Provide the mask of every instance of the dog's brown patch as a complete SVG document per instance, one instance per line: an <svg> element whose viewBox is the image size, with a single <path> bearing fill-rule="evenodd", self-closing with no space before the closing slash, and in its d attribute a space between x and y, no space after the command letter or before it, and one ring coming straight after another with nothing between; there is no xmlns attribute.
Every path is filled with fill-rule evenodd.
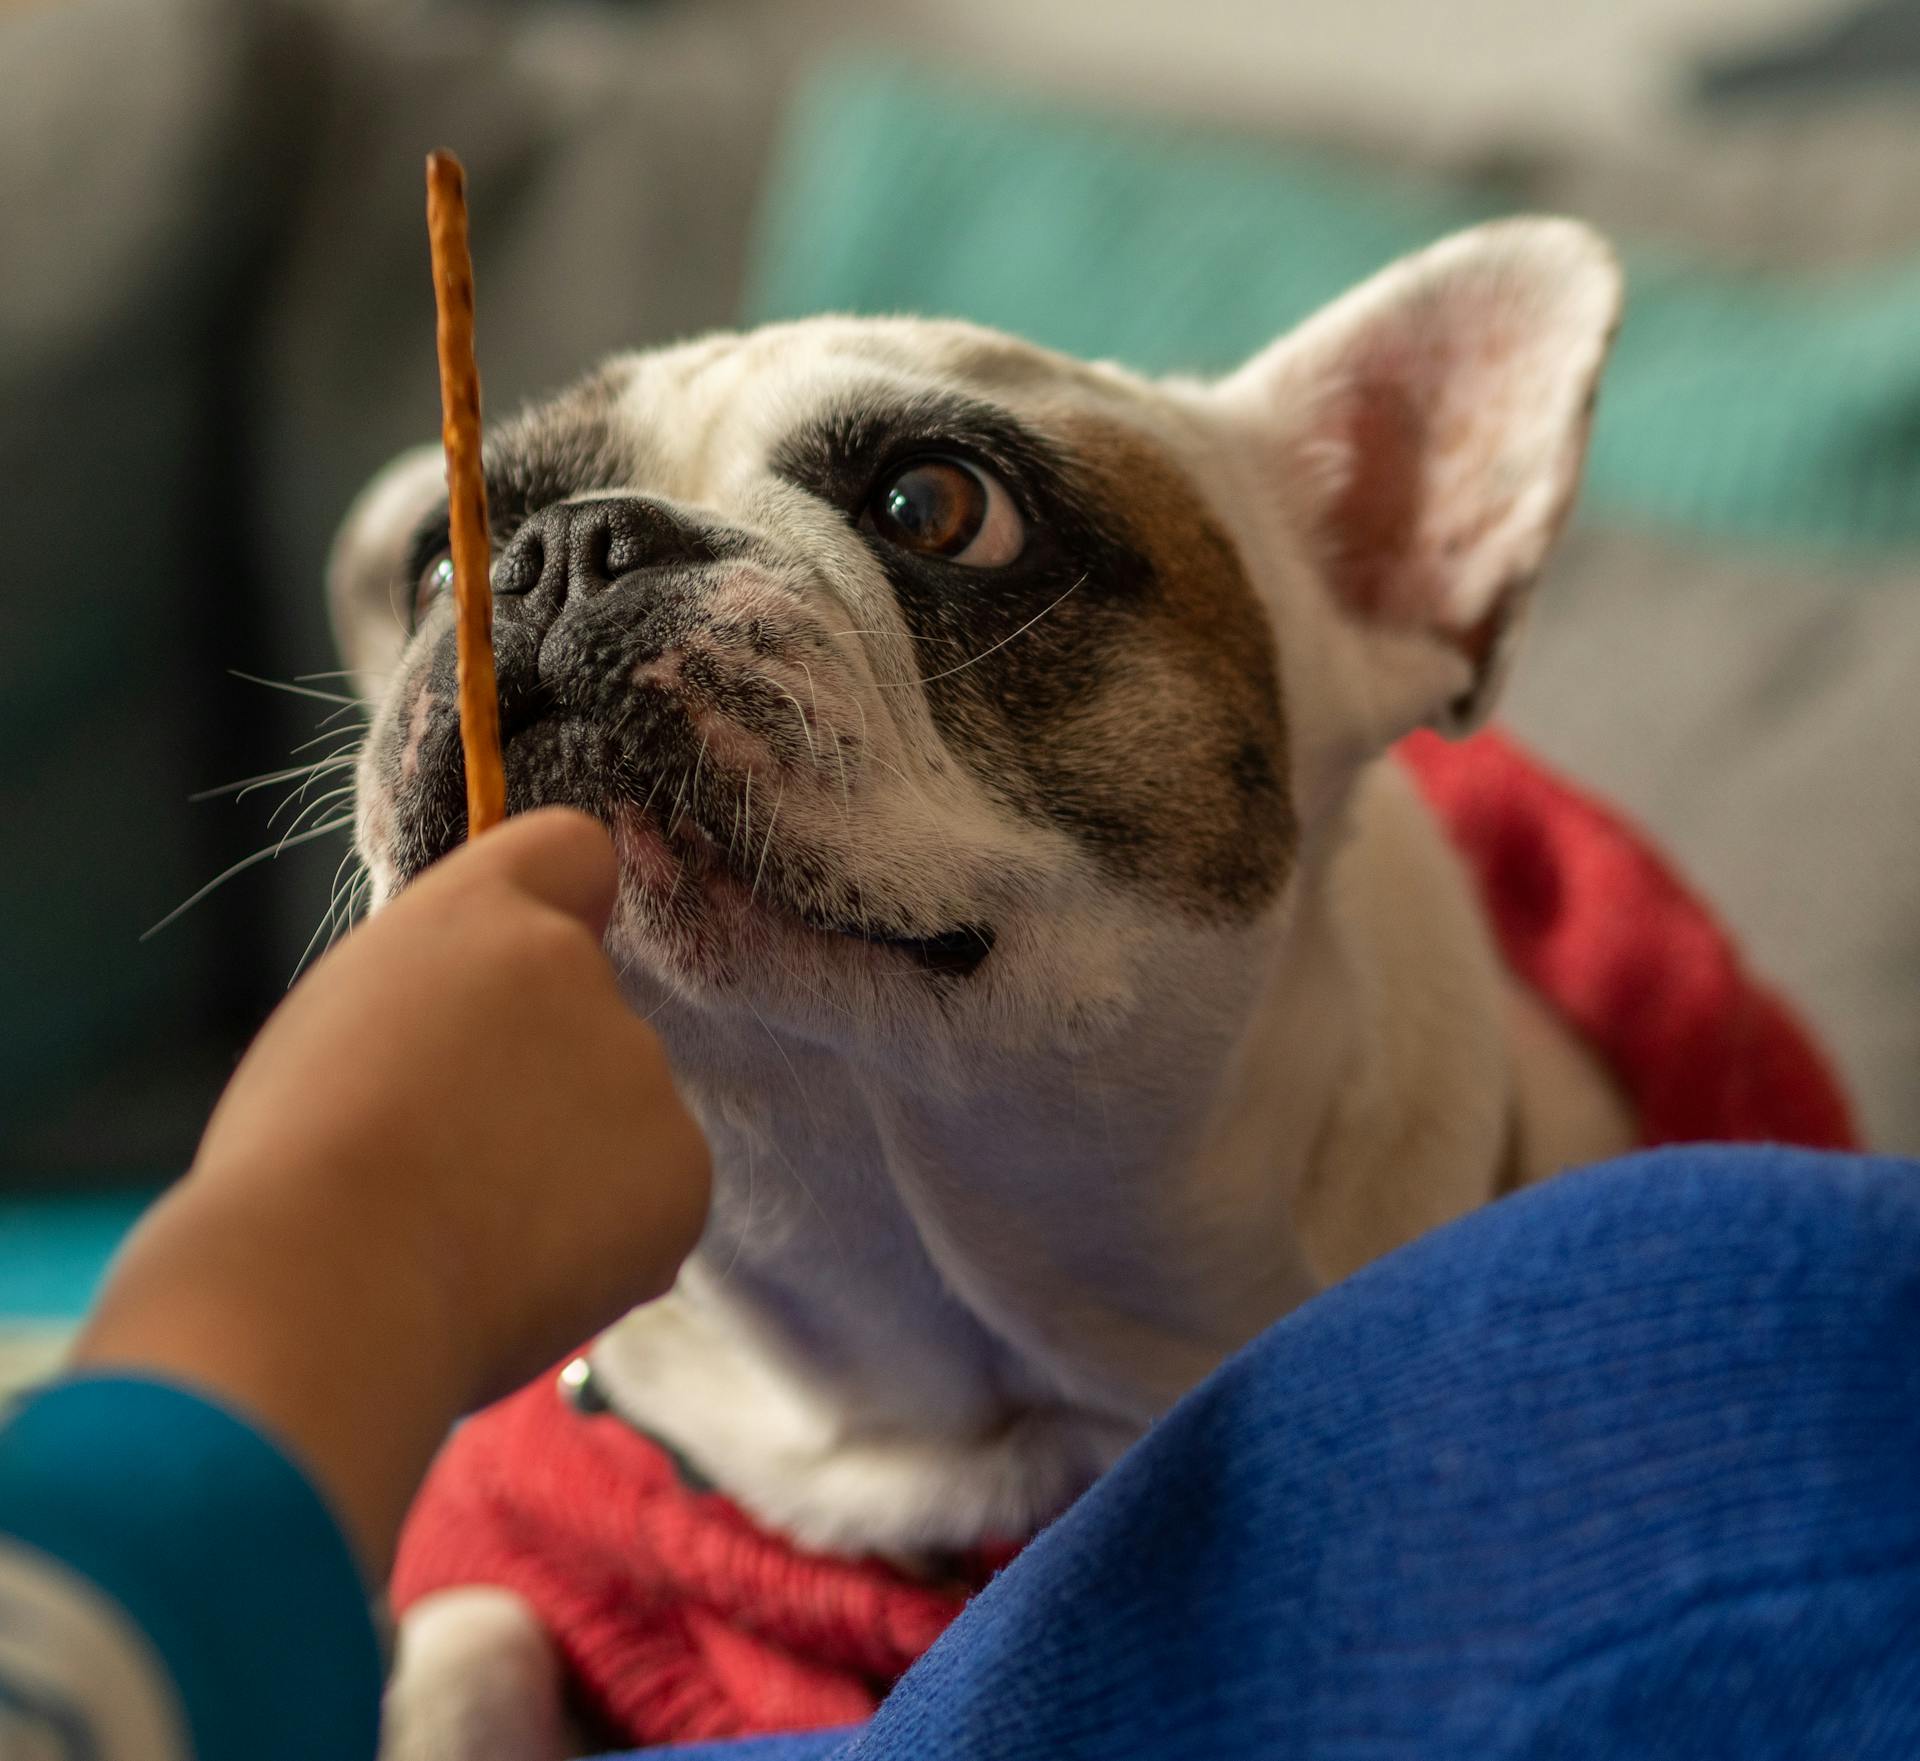
<svg viewBox="0 0 1920 1761"><path fill-rule="evenodd" d="M1173 883L1187 904L1239 914L1268 903L1286 877L1298 838L1289 779L1287 734L1274 638L1234 546L1184 472L1152 441L1114 422L1078 413L1050 424L1113 526L1146 564L1154 585L1146 607L1111 660L1106 690L1084 703L1061 731L1063 751L1114 813L1143 829L1141 877Z"/></svg>

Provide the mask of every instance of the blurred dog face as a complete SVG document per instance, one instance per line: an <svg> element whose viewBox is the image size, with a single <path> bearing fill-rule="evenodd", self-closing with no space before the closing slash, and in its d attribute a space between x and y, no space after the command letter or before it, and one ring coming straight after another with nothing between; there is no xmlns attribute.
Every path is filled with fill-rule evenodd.
<svg viewBox="0 0 1920 1761"><path fill-rule="evenodd" d="M1143 962L1197 959L1225 983L1280 911L1303 831L1331 776L1419 721L1469 716L1484 702L1526 585L1571 490L1589 390L1611 318L1612 270L1578 228L1535 222L1344 303L1222 385L1151 384L958 324L824 319L624 358L489 435L495 634L510 810L565 801L611 825L625 876L610 946L637 986L884 1057L913 1039L987 1038L1005 1049L1109 1035L1129 1016ZM334 558L333 598L347 650L379 702L361 764L358 841L383 899L464 836L442 464L431 448L394 464L355 507Z"/></svg>

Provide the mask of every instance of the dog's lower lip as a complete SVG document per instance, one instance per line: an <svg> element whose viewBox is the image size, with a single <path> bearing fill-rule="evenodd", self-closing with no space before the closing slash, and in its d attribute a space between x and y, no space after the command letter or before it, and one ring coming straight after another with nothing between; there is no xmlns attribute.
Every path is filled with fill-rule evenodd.
<svg viewBox="0 0 1920 1761"><path fill-rule="evenodd" d="M927 936L841 920L806 909L789 906L785 909L812 931L899 952L931 975L954 978L971 977L992 951L997 937L989 926L967 923ZM667 843L683 862L700 874L726 865L719 843L692 819L682 813L663 831Z"/></svg>
<svg viewBox="0 0 1920 1761"><path fill-rule="evenodd" d="M965 925L933 936L921 937L870 931L837 924L822 924L814 926L851 939L900 951L930 973L963 978L973 974L993 950L995 933L986 926Z"/></svg>

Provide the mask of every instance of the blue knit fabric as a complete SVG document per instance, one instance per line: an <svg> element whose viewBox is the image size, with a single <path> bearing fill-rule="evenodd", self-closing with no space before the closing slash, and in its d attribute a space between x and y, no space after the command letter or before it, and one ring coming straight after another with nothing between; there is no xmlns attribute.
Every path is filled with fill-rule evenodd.
<svg viewBox="0 0 1920 1761"><path fill-rule="evenodd" d="M1569 1176L1467 1218L1365 1270L1275 1327L1194 1394L983 1594L861 1732L682 1750L726 1761L986 1761L1273 1756L1330 1761L1499 1761L1503 1757L1772 1761L1920 1756L1920 1166L1774 1150L1680 1150Z"/></svg>

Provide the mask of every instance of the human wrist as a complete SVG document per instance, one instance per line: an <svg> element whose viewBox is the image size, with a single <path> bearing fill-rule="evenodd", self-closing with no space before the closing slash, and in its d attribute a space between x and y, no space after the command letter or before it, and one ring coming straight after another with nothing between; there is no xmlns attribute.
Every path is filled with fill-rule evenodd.
<svg viewBox="0 0 1920 1761"><path fill-rule="evenodd" d="M482 1372L448 1295L452 1273L407 1263L409 1244L353 1207L311 1203L314 1181L296 1177L231 1181L200 1165L147 1217L116 1264L71 1357L75 1368L127 1370L202 1389L256 1422L304 1464L336 1508L371 1576L383 1576L397 1528L416 1481L450 1424L470 1402Z"/></svg>

